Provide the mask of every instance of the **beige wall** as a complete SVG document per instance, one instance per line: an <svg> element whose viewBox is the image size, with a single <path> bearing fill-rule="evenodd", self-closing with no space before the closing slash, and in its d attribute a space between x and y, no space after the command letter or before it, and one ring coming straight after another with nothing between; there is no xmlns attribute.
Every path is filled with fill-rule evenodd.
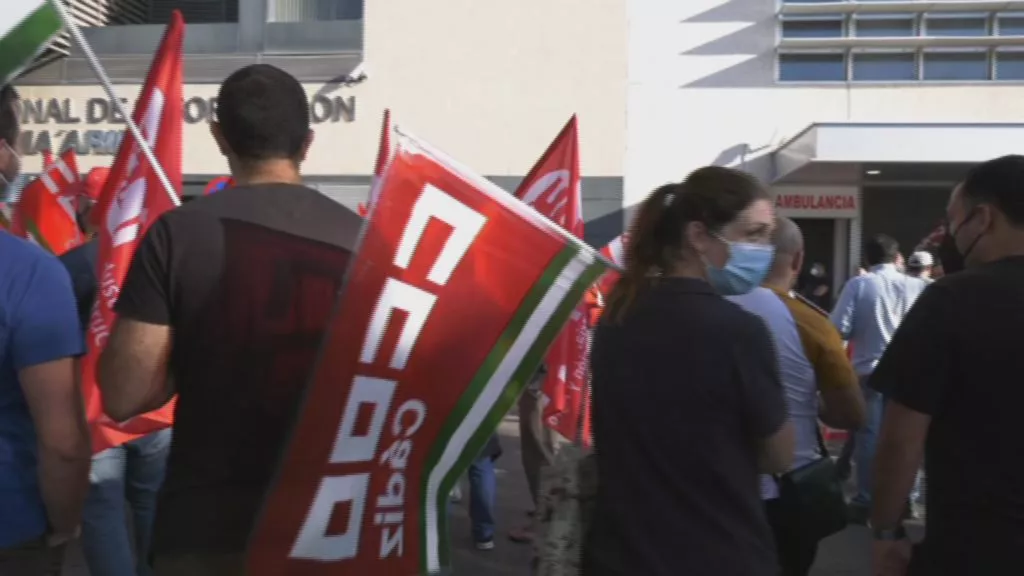
<svg viewBox="0 0 1024 576"><path fill-rule="evenodd" d="M477 0L426 2L419 0L368 2L365 11L365 60L369 79L357 87L339 89L331 94L356 97L356 121L316 125L317 137L304 171L309 175L369 175L372 171L383 108L391 107L395 121L481 173L491 175L524 175L572 113L579 114L581 131L581 165L585 176L622 176L625 137L626 81L626 0L526 0L498 5ZM185 126L184 169L191 174L223 174L227 168L208 134L206 123ZM99 87L24 87L24 98L71 98L80 117L87 99L104 96ZM192 85L185 88L185 97L216 95L216 85ZM119 129L118 125L29 126L25 129ZM83 169L112 161L110 156L82 157ZM119 95L133 99L139 86L117 86ZM26 158L25 171L37 170L39 156ZM311 96L324 86L306 85Z"/></svg>

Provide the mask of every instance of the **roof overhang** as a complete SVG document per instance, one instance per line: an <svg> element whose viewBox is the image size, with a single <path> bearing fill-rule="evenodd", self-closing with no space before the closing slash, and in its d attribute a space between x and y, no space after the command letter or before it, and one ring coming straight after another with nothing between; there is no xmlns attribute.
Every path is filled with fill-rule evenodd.
<svg viewBox="0 0 1024 576"><path fill-rule="evenodd" d="M839 13L860 14L909 13L975 12L1008 11L1024 11L1024 0L937 0L933 1L917 0L891 0L883 2L873 1L837 0L830 2L782 2L779 12L786 15L805 14L835 14Z"/></svg>
<svg viewBox="0 0 1024 576"><path fill-rule="evenodd" d="M885 123L822 123L809 126L773 153L775 184L860 184L864 182L865 167L881 165L906 166L950 166L959 168L1011 153L1020 153L1024 139L1024 124L907 124ZM943 176L942 180L958 180L952 176ZM938 175L938 170L929 170Z"/></svg>

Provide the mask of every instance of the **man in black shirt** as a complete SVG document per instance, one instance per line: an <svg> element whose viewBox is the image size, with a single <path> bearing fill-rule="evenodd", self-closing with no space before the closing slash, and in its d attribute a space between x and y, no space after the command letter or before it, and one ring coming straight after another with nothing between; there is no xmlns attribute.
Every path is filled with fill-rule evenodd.
<svg viewBox="0 0 1024 576"><path fill-rule="evenodd" d="M1020 425L1024 388L1020 383L1024 360L1020 347L1020 330L1024 323L1024 175L1024 156L1006 156L976 166L953 192L947 211L949 241L956 245L957 260L963 260L967 270L938 279L919 298L902 323L872 375L870 384L888 397L876 458L876 486L871 522L874 538L875 575L1021 575L1024 544L1024 446L1021 442ZM898 523L923 453L929 485L927 495L928 522L926 542L914 552L908 572L904 572L911 547Z"/></svg>
<svg viewBox="0 0 1024 576"><path fill-rule="evenodd" d="M303 87L288 73L268 65L252 65L227 77L219 92L217 121L210 128L237 185L163 214L150 228L137 250L116 306L118 318L100 363L100 379L106 412L118 420L149 411L177 392L175 435L155 522L152 548L156 574L242 574L246 542L286 441L362 221L356 214L302 184L299 168L312 141L308 100Z"/></svg>

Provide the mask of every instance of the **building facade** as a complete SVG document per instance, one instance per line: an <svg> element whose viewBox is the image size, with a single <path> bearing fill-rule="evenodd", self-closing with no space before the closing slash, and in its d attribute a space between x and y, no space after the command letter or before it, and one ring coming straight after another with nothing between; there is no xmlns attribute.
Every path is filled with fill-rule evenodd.
<svg viewBox="0 0 1024 576"><path fill-rule="evenodd" d="M698 166L712 163L743 167L771 183L779 212L797 218L807 237L808 260L828 263L836 287L860 264L860 249L864 235L882 232L895 236L907 252L941 220L950 191L971 164L1024 148L1024 18L1024 2L977 0L736 0L635 0L629 4L629 69L625 189L625 205L634 205L658 184L679 179Z"/></svg>
<svg viewBox="0 0 1024 576"><path fill-rule="evenodd" d="M207 129L219 83L234 70L249 63L267 62L288 70L305 85L311 104L316 139L303 169L310 184L351 207L366 199L385 107L391 109L395 122L512 191L572 114L579 114L584 203L588 241L599 246L620 233L623 225L623 155L626 120L626 0L566 0L555 3L533 0L499 5L469 0L364 2L360 0L138 0L149 24L112 22L84 29L124 102L133 103L171 9L181 8L188 24L185 46L185 194L200 194L209 180L228 171ZM81 169L110 164L124 126L76 48L67 57L41 65L20 79L26 172L39 170L41 151L77 147Z"/></svg>

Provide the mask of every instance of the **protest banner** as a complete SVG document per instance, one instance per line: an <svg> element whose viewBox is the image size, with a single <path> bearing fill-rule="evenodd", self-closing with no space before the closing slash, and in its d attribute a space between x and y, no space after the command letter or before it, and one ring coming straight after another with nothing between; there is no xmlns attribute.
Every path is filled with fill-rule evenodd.
<svg viewBox="0 0 1024 576"><path fill-rule="evenodd" d="M580 304L573 312L568 323L551 348L546 358L547 372L542 388L543 419L546 425L569 440L580 440L585 446L590 444L590 437L580 434L581 427L590 428L583 420L585 412L583 406L588 378L588 307ZM577 117L573 115L524 179L515 193L518 198L578 238L584 235L580 181L578 130Z"/></svg>
<svg viewBox="0 0 1024 576"><path fill-rule="evenodd" d="M386 167L390 158L392 146L390 138L392 129L390 109L385 109L382 122L381 135L379 142L378 151L368 199L366 203L360 203L358 207L358 214L364 218L368 215L370 208L373 204L381 175Z"/></svg>
<svg viewBox="0 0 1024 576"><path fill-rule="evenodd" d="M395 129L396 150L383 176L357 252L348 268L344 286L291 437L249 542L246 573L251 576L361 574L408 576L438 573L450 566L447 513L449 491L494 432L587 289L609 265L589 247L497 187L418 140Z"/></svg>
<svg viewBox="0 0 1024 576"><path fill-rule="evenodd" d="M130 134L126 134L93 212L93 218L99 225L99 255L97 268L98 290L87 334L87 352L83 361L82 390L92 434L92 445L95 453L170 426L173 421L174 401L157 410L139 416L127 422L114 422L103 412L100 392L96 380L96 367L116 317L114 306L137 246L152 223L164 212L176 206L175 199L166 193L164 183L169 178L176 190L181 190L183 111L182 82L182 50L185 24L179 11L175 11L160 43L134 111L133 120L140 125L143 136L154 151L160 165L151 164L141 151L142 145Z"/></svg>
<svg viewBox="0 0 1024 576"><path fill-rule="evenodd" d="M69 148L57 159L50 159L45 163L43 172L25 187L13 209L11 232L36 244L58 256L79 245L84 241L75 213L74 199L81 182L77 167L76 152Z"/></svg>

